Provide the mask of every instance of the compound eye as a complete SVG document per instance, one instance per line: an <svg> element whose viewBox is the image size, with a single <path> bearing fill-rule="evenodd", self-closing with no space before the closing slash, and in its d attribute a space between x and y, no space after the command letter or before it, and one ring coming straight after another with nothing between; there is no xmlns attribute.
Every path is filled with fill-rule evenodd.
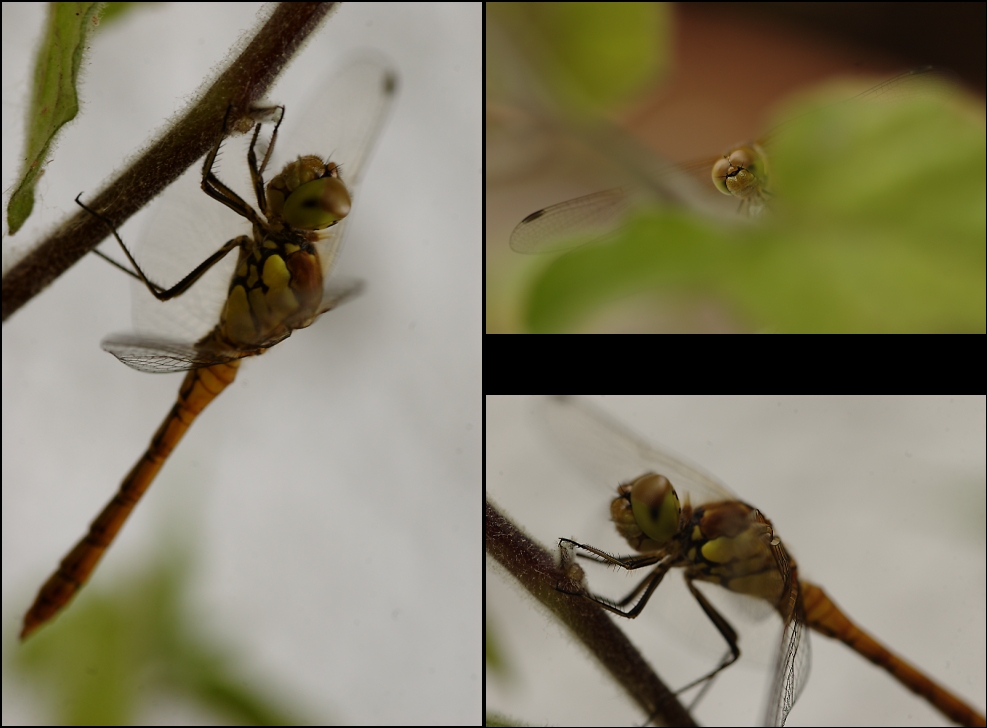
<svg viewBox="0 0 987 728"><path fill-rule="evenodd" d="M766 163L756 145L742 145L732 150L714 164L711 175L714 184L721 193L744 199L760 196L767 182Z"/></svg>
<svg viewBox="0 0 987 728"><path fill-rule="evenodd" d="M660 546L671 540L679 530L679 520L681 509L678 497L670 481L663 476L649 473L640 477L632 484L631 495L631 504L636 523L641 531Z"/></svg>
<svg viewBox="0 0 987 728"><path fill-rule="evenodd" d="M337 177L329 176L310 181L300 186L289 195L285 201L282 214L285 221L293 227L305 230L319 230L330 226L348 215L351 208L351 199L344 183Z"/></svg>
<svg viewBox="0 0 987 728"><path fill-rule="evenodd" d="M732 194L727 187L727 179L731 169L731 165L730 160L724 157L717 160L712 169L712 180L717 190L725 195L732 196Z"/></svg>
<svg viewBox="0 0 987 728"><path fill-rule="evenodd" d="M729 156L729 160L732 166L739 168L749 168L755 165L758 157L753 150L745 146L734 150Z"/></svg>

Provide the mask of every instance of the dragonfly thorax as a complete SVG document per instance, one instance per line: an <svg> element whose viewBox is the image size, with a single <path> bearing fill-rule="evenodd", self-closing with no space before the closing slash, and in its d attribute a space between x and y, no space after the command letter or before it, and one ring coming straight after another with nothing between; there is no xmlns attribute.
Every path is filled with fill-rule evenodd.
<svg viewBox="0 0 987 728"><path fill-rule="evenodd" d="M763 599L780 610L786 591L786 575L779 570L778 559L783 550L770 522L758 511L739 500L705 504L688 515L688 542L683 549L687 561L689 574L693 578L719 585L731 591ZM794 562L785 551L784 555L788 568L794 568Z"/></svg>
<svg viewBox="0 0 987 728"><path fill-rule="evenodd" d="M221 318L220 330L225 339L234 346L266 348L286 338L292 330L309 326L319 316L323 285L322 266L317 252L312 244L299 235L294 242L286 242L287 233L283 232L275 239L267 239L263 245L251 245L242 249Z"/></svg>
<svg viewBox="0 0 987 728"><path fill-rule="evenodd" d="M273 224L280 222L300 230L320 230L331 226L348 215L351 208L351 198L345 185L339 177L339 167L334 163L324 163L318 156L306 155L289 164L268 183L266 192L269 221Z"/></svg>

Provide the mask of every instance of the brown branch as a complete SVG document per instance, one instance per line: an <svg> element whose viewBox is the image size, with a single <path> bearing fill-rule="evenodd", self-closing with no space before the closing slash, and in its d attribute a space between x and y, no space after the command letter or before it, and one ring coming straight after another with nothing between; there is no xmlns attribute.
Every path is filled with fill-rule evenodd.
<svg viewBox="0 0 987 728"><path fill-rule="evenodd" d="M637 649L599 606L584 598L560 592L555 587L571 576L561 572L555 558L539 544L533 541L512 523L488 499L485 503L485 550L512 575L533 596L553 613L590 651L615 680L654 722L680 726L695 726L694 720L663 683Z"/></svg>
<svg viewBox="0 0 987 728"><path fill-rule="evenodd" d="M257 101L262 98L310 34L315 31L337 3L281 3L226 68L205 88L182 116L89 200L88 204L119 227L206 153L222 132L224 115L229 107L231 127L244 119ZM2 317L3 321L108 236L107 225L80 209L64 221L2 277Z"/></svg>

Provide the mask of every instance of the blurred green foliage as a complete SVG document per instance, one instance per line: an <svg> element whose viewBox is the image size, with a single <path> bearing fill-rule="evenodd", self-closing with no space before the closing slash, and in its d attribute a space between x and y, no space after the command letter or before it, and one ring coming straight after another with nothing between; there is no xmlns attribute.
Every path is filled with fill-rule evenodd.
<svg viewBox="0 0 987 728"><path fill-rule="evenodd" d="M308 721L283 694L278 694L278 675L251 678L243 668L254 658L247 649L226 643L197 622L187 603L192 556L187 545L164 544L161 557L152 560L141 574L106 592L106 586L88 585L71 608L7 655L6 669L42 700L52 725L135 725L150 707L165 700L168 704L180 702L227 725L297 725Z"/></svg>
<svg viewBox="0 0 987 728"><path fill-rule="evenodd" d="M569 110L596 111L609 109L631 97L666 68L670 20L667 6L656 3L487 3L487 13L510 32L516 46L543 82L543 88L556 94L555 102Z"/></svg>

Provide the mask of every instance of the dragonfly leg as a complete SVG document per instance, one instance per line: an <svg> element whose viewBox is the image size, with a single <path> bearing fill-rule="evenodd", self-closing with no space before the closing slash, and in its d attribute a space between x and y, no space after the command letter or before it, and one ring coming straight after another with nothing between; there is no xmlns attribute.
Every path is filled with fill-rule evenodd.
<svg viewBox="0 0 987 728"><path fill-rule="evenodd" d="M206 156L203 163L201 187L206 194L229 208L252 223L261 227L266 227L256 211L234 191L220 180L213 171L217 155L227 134L229 114L232 108L232 104L227 109L223 124L223 130L215 145ZM262 125L258 123L255 128L251 143L251 150L255 144ZM259 179L259 184L263 189L263 180ZM263 194L258 193L261 200ZM269 153L273 144L268 148ZM258 181L255 179L255 188Z"/></svg>
<svg viewBox="0 0 987 728"><path fill-rule="evenodd" d="M590 552L594 556L589 558L599 563L604 563L630 570L651 566L657 563L656 568L650 573L621 601L617 602L591 592L581 587L574 591L560 586L555 587L561 592L585 597L611 612L627 618L634 618L639 615L668 571L671 565L663 561L664 555L656 553L637 557L618 558L597 549L566 539L559 541ZM631 609L625 611L624 607L640 593L641 597Z"/></svg>
<svg viewBox="0 0 987 728"><path fill-rule="evenodd" d="M712 605L693 584L693 580L686 576L686 584L692 594L707 615L727 642L729 648L717 667L709 673L691 682L676 691L672 694L676 696L702 683L702 688L688 707L690 711L701 701L717 674L735 662L740 656L737 634L730 624ZM651 722L658 715L657 711L648 718L646 725Z"/></svg>
<svg viewBox="0 0 987 728"><path fill-rule="evenodd" d="M739 659L740 653L737 633L730 624L715 608L708 600L693 584L693 580L687 576L685 578L687 586L690 592L700 605L704 612L727 642L728 650L717 667L708 674L697 679L676 691L676 695L702 683L707 683L699 697L704 693L708 686L708 682L724 669Z"/></svg>
<svg viewBox="0 0 987 728"><path fill-rule="evenodd" d="M96 249L92 251L105 260L144 283L153 296L160 301L166 301L180 295L186 291L205 273L228 253L244 244L249 238L242 236L230 240L210 256L174 286L167 289L149 280L132 255L110 220L80 201L81 193L75 200L80 207L106 224L126 255L134 270L128 269Z"/></svg>
<svg viewBox="0 0 987 728"><path fill-rule="evenodd" d="M664 554L660 552L653 552L639 556L618 557L591 546L579 543L570 539L560 538L560 544L565 543L588 552L591 555L579 554L579 556L601 563L617 566L628 570L632 570L653 565L663 558Z"/></svg>
<svg viewBox="0 0 987 728"><path fill-rule="evenodd" d="M624 617L633 618L638 616L655 591L672 564L664 560L664 554L657 552L636 557L618 558L593 547L578 543L569 539L560 539L561 543L566 543L589 552L595 561L631 570L657 564L656 568L641 581L628 595L618 602L594 594L582 588L574 592L560 589L566 593L575 593L590 599L609 611ZM692 577L686 576L686 583L690 592L700 605L704 612L727 642L729 650L720 663L712 672L688 684L679 691L686 690L710 679L737 660L740 655L737 633L729 623L694 585ZM628 611L621 609L632 601L641 592L640 600Z"/></svg>
<svg viewBox="0 0 987 728"><path fill-rule="evenodd" d="M256 110L269 112L280 108L281 113L276 123L266 151L259 167L256 160L255 148L260 128L260 123L256 128L248 150L248 164L258 206L262 210L267 211L266 198L264 188L263 174L267 166L276 143L279 128L283 120L285 107L284 105Z"/></svg>

